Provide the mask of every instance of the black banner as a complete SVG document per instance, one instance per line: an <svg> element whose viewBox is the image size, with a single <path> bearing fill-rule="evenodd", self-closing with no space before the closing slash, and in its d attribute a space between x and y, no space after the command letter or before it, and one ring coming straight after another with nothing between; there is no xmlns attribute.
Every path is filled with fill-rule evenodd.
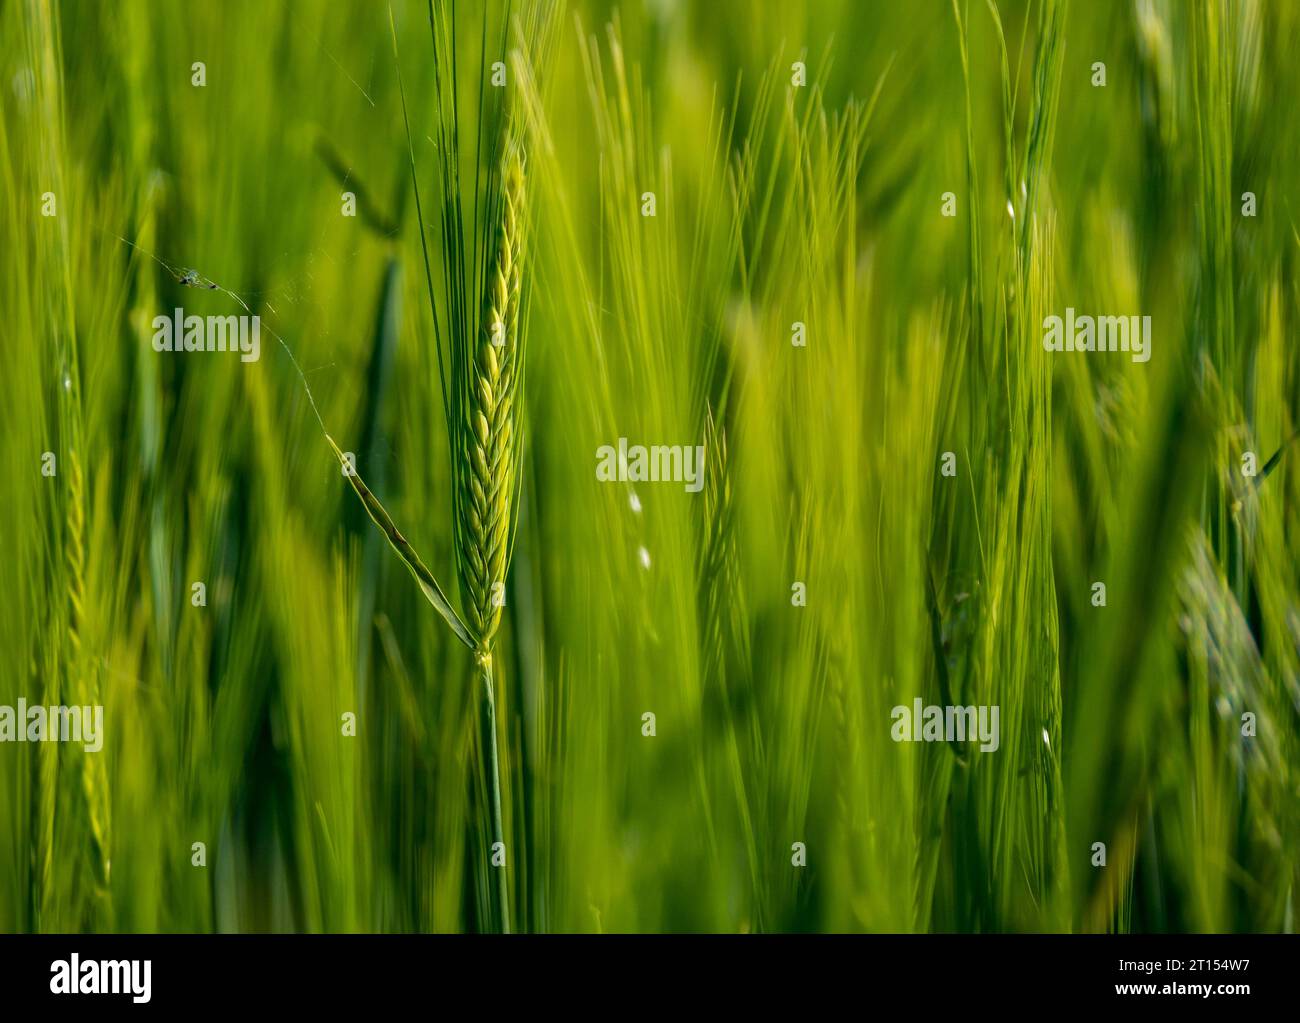
<svg viewBox="0 0 1300 1023"><path fill-rule="evenodd" d="M837 1004L854 1009L1001 1011L1008 1008L1042 1011L1125 1006L1134 1011L1231 1014L1263 1008L1294 1009L1298 944L1294 936L954 936L435 936L11 935L0 938L0 986L6 1008L90 1010L111 1006L134 1013L276 1008L346 1010L416 999L433 1010L461 1011L468 1001L490 1012L588 1007L620 1012L635 1006L672 1010L804 1008L822 1014Z"/></svg>

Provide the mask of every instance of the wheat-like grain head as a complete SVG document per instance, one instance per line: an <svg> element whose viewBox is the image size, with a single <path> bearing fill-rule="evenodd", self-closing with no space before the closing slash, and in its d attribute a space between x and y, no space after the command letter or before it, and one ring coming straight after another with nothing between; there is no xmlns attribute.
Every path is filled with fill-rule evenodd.
<svg viewBox="0 0 1300 1023"><path fill-rule="evenodd" d="M518 477L518 426L521 359L519 330L523 249L524 164L519 146L510 146L502 163L500 198L500 224L486 284L483 324L477 336L472 361L468 362L458 485L459 565L469 621L480 655L488 654L500 623Z"/></svg>

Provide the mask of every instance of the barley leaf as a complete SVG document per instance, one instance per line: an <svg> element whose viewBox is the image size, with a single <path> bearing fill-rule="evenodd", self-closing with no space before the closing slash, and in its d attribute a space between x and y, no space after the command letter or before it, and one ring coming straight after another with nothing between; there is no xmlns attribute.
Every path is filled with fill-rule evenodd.
<svg viewBox="0 0 1300 1023"><path fill-rule="evenodd" d="M327 439L340 462L347 470L345 474L364 505L371 518L386 536L390 544L407 566L430 602L446 621L458 638L468 647L473 649L474 643L466 627L448 600L444 592L430 571L394 524L383 506L349 465L342 452L332 438L327 435Z"/></svg>

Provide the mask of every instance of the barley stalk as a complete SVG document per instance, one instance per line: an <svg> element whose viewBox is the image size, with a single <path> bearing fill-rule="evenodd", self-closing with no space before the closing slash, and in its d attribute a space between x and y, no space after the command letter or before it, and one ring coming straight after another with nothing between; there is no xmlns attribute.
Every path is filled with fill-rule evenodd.
<svg viewBox="0 0 1300 1023"><path fill-rule="evenodd" d="M475 641L476 678L482 692L485 768L488 778L493 843L504 849L495 688L492 655L494 639L500 624L518 478L516 423L520 369L519 330L523 237L524 168L519 147L510 147L502 164L500 218L492 267L487 280L482 329L478 333L473 358L452 362L467 369L459 392L466 398L457 475L458 567ZM497 895L502 931L509 931L508 893L504 868L497 867Z"/></svg>
<svg viewBox="0 0 1300 1023"><path fill-rule="evenodd" d="M508 134L497 189L497 224L485 287L482 322L476 331L453 329L440 360L453 463L455 552L466 621L461 620L432 575L331 438L327 437L363 504L454 632L474 650L474 681L480 691L483 763L489 793L491 841L504 849L504 838L493 647L501 619L505 579L508 571L518 484L522 370L521 311L525 184L523 155L518 141ZM495 896L501 930L511 929L505 867L496 867ZM418 218L423 223L418 181L412 160L412 179ZM433 290L429 256L421 233L431 305ZM448 294L453 296L459 275L448 272ZM408 152L412 152L403 90L403 114L408 134Z"/></svg>
<svg viewBox="0 0 1300 1023"><path fill-rule="evenodd" d="M483 747L485 755L484 766L489 788L490 824L493 843L501 843L504 850L504 833L502 813L501 776L497 736L495 684L491 652L479 652L475 657L477 681L481 689ZM503 933L510 932L510 918L506 872L504 866L491 868L496 872L496 892L499 925Z"/></svg>
<svg viewBox="0 0 1300 1023"><path fill-rule="evenodd" d="M437 128L442 162L445 324L440 324L404 89L399 71L398 81L429 300L437 339L443 406L447 419L454 488L455 555L469 637L474 651L474 682L480 688L483 766L489 794L492 845L505 849L492 646L501 622L505 580L509 566L519 482L523 359L522 309L525 179L521 138L509 115L500 110L503 143L497 178L489 188L486 221L479 221L475 204L476 243L489 250L482 296L476 295L478 258L469 259L463 246L465 219L459 173L459 134L454 80L436 81L442 101ZM430 3L430 24L437 58L455 51L455 22L436 15ZM495 896L501 930L511 929L505 866L496 867ZM414 552L394 541L395 529L385 531L414 572ZM469 309L482 300L482 320L475 324ZM390 31L397 60L396 32L390 9ZM484 222L492 234L485 238L476 232ZM450 623L456 613L439 607Z"/></svg>

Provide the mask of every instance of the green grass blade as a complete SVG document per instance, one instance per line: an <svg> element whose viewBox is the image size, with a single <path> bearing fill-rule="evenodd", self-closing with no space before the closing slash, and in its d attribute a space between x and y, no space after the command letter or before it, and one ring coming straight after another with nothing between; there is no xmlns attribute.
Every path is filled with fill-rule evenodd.
<svg viewBox="0 0 1300 1023"><path fill-rule="evenodd" d="M462 643L472 649L475 645L466 627L450 603L436 579L392 521L384 507L355 472L349 468L346 476L363 503L370 517L386 536L390 544L414 576L428 600L442 616ZM325 435L342 466L348 467L348 462L332 437Z"/></svg>

